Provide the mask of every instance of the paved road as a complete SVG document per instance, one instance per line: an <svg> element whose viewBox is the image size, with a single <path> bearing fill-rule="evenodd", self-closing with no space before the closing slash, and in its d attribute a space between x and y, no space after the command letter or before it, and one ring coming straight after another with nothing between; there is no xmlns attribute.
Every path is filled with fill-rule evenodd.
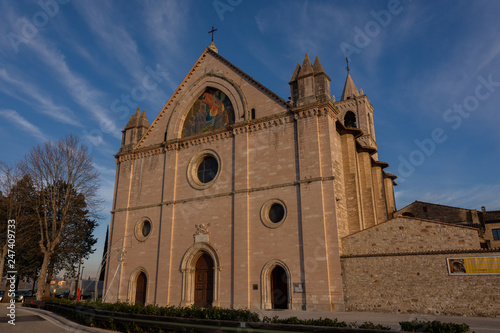
<svg viewBox="0 0 500 333"><path fill-rule="evenodd" d="M10 311L7 307L8 304L0 303L0 332L5 333L24 333L28 332L47 333L72 333L105 332L112 332L105 330L93 328L80 325L47 311L27 308L21 308L20 305L16 304L15 315L15 325L8 324L9 317L7 316Z"/></svg>
<svg viewBox="0 0 500 333"><path fill-rule="evenodd" d="M281 310L275 311L256 310L262 316L272 317L276 315L281 318L286 318L295 316L301 319L315 319L320 317L325 318L337 319L347 323L356 322L361 325L364 321L391 327L394 331L400 329L399 321L411 321L415 319L426 321L432 321L437 320L443 322L451 322L459 324L465 323L470 326L470 332L481 333L500 333L500 308L498 318L471 317L451 316L440 316L413 314L397 314L374 312L309 312L294 310Z"/></svg>
<svg viewBox="0 0 500 333"><path fill-rule="evenodd" d="M400 330L399 321L409 321L416 319L429 321L438 320L442 322L467 323L471 328L471 332L480 333L500 333L500 318L459 317L455 316L439 316L407 314L396 314L372 312L308 312L292 310L266 311L262 310L256 310L262 316L270 317L277 316L283 318L295 316L301 319L320 318L336 318L347 323L356 322L360 324L366 321L389 326L394 330ZM16 307L16 317L15 326L6 323L10 319L7 315L9 312L5 304L0 303L0 332L4 333L23 333L27 332L54 333L66 333L111 332L106 330L87 327L72 322L60 316L47 311L36 309Z"/></svg>

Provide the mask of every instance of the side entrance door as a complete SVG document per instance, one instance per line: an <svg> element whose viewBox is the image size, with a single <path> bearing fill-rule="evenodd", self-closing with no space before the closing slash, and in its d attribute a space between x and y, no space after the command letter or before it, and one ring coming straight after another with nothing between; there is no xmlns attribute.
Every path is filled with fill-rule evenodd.
<svg viewBox="0 0 500 333"><path fill-rule="evenodd" d="M213 262L211 258L208 254L204 254L196 261L195 272L195 286L194 305L197 307L204 307L208 305L212 305L213 299L213 281L214 267Z"/></svg>

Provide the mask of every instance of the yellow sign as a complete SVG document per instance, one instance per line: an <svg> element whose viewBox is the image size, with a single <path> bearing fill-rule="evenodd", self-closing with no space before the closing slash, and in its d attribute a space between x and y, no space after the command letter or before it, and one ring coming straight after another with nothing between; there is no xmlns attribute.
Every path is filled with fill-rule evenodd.
<svg viewBox="0 0 500 333"><path fill-rule="evenodd" d="M489 257L471 257L451 258L447 258L448 269L450 275L456 275L479 274L500 274L500 256L491 256Z"/></svg>

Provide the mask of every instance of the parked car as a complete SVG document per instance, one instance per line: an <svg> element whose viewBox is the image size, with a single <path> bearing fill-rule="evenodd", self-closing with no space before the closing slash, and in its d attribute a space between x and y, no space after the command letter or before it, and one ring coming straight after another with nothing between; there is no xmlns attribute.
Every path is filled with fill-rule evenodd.
<svg viewBox="0 0 500 333"><path fill-rule="evenodd" d="M27 297L26 292L24 291L16 291L15 294L15 298L14 298L16 302L22 303L24 302L24 298Z"/></svg>
<svg viewBox="0 0 500 333"><path fill-rule="evenodd" d="M55 294L55 297L58 298L66 298L66 300L69 296L70 290L69 289L62 292Z"/></svg>
<svg viewBox="0 0 500 333"><path fill-rule="evenodd" d="M19 302L22 303L24 302L24 298L27 297L26 291L16 291L15 294L15 298L14 296L15 302ZM0 291L0 302L3 300L4 292L5 291Z"/></svg>

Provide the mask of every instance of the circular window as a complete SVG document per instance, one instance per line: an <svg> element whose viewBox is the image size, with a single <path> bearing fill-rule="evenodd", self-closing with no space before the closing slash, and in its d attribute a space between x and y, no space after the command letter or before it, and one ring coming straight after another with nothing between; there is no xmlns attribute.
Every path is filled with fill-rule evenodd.
<svg viewBox="0 0 500 333"><path fill-rule="evenodd" d="M197 189L202 190L210 187L216 181L220 174L221 168L221 161L219 156L212 150L205 150L196 154L191 160L188 166L187 173L187 177L189 182L191 186Z"/></svg>
<svg viewBox="0 0 500 333"><path fill-rule="evenodd" d="M271 199L266 202L262 207L261 212L261 219L264 224L265 225L270 228L276 228L280 226L286 220L287 212L284 202L278 199Z"/></svg>
<svg viewBox="0 0 500 333"><path fill-rule="evenodd" d="M147 218L142 218L136 223L135 230L135 237L140 241L144 241L148 238L152 231L152 225L151 221Z"/></svg>
<svg viewBox="0 0 500 333"><path fill-rule="evenodd" d="M285 209L284 211L284 206L278 203L273 203L270 208L269 211L269 219L274 223L278 223L282 221L284 217Z"/></svg>
<svg viewBox="0 0 500 333"><path fill-rule="evenodd" d="M149 220L145 220L143 223L142 228L142 234L145 238L146 237L150 234L151 230L151 224Z"/></svg>
<svg viewBox="0 0 500 333"><path fill-rule="evenodd" d="M202 159L202 160L199 166L198 165L197 175L200 182L205 184L208 183L214 179L217 174L218 170L218 163L216 158L212 156L208 155Z"/></svg>

